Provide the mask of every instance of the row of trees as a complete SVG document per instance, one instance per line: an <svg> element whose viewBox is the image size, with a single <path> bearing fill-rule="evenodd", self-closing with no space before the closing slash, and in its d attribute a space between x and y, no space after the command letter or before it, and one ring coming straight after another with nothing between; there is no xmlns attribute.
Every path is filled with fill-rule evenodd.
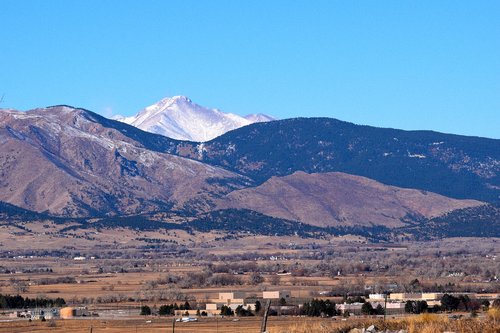
<svg viewBox="0 0 500 333"><path fill-rule="evenodd" d="M405 312L407 313L418 314L423 313L428 311L428 305L426 301L407 301L405 305Z"/></svg>
<svg viewBox="0 0 500 333"><path fill-rule="evenodd" d="M246 308L240 305L233 311L229 306L223 305L221 308L220 315L225 316L232 316L235 314L238 316L252 316L256 315L251 311L250 305ZM161 305L158 310L158 315L163 316L170 315L174 315L176 310L192 310L188 302L184 303L186 304L180 306L175 303L166 305ZM147 305L143 305L141 308L140 315L152 315L152 309ZM200 312L198 308L197 313L198 316L205 316L208 314L204 311Z"/></svg>
<svg viewBox="0 0 500 333"><path fill-rule="evenodd" d="M19 295L14 296L8 295L4 295L0 294L0 309L17 309L39 307L63 307L66 303L63 298L49 299L51 298L24 298Z"/></svg>
<svg viewBox="0 0 500 333"><path fill-rule="evenodd" d="M362 304L361 310L362 314L369 315L384 315L385 313L385 309L379 304L374 308L370 302L366 302Z"/></svg>
<svg viewBox="0 0 500 333"><path fill-rule="evenodd" d="M486 309L490 306L490 302L486 300L480 302L476 300L470 299L467 295L463 295L455 296L448 294L444 294L441 300L441 306L437 307L429 308L426 301L407 301L405 305L405 312L414 314L418 314L426 312L453 311L476 311L481 308ZM495 300L493 303L493 307L500 307L500 300Z"/></svg>
<svg viewBox="0 0 500 333"><path fill-rule="evenodd" d="M178 305L177 303L161 305L158 310L158 314L161 316L172 315L174 315L176 310L191 310L191 306L190 305L187 301L183 304ZM141 310L140 314L143 315L151 315L152 311L150 307L146 305L142 305L144 306L141 306Z"/></svg>
<svg viewBox="0 0 500 333"><path fill-rule="evenodd" d="M336 308L335 304L329 300L312 299L310 302L304 303L301 312L303 315L316 317L323 316L330 316L339 315L340 313Z"/></svg>

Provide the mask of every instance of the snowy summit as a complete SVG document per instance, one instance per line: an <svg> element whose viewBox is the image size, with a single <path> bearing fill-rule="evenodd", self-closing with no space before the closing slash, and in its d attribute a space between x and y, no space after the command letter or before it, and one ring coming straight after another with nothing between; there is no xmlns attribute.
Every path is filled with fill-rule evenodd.
<svg viewBox="0 0 500 333"><path fill-rule="evenodd" d="M202 142L208 141L217 137L231 130L254 123L275 120L272 117L261 114L254 114L243 117L235 114L222 112L216 109L209 109L192 102L190 99L184 96L176 96L165 98L154 104L147 107L134 116L128 117L115 117L114 119L131 125L146 131L166 136L175 139Z"/></svg>

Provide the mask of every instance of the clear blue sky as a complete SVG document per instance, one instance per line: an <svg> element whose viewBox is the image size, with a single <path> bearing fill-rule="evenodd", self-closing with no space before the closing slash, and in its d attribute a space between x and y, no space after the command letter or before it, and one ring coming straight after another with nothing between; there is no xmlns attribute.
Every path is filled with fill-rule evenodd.
<svg viewBox="0 0 500 333"><path fill-rule="evenodd" d="M302 116L327 116L361 124L408 129L430 129L453 133L500 138L500 1L435 1L333 1L240 1L236 0L218 1L184 0L180 1L22 0L1 0L0 5L0 95L5 94L1 106L25 110L40 106L67 104L86 108L105 115L115 114L130 115L166 96L186 95L199 104L243 115L260 112L283 118Z"/></svg>

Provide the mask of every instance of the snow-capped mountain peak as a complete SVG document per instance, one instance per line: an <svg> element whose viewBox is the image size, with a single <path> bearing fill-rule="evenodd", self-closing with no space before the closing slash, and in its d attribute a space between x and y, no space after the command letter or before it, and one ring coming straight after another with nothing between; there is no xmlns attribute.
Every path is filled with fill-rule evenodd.
<svg viewBox="0 0 500 333"><path fill-rule="evenodd" d="M134 116L128 117L114 117L114 119L134 126L146 131L166 136L174 139L203 142L208 141L229 131L256 122L275 120L268 116L260 114L252 115L245 117L230 113L225 113L217 109L210 109L199 105L191 101L188 97L182 96L174 96L165 98L154 104L147 107Z"/></svg>
<svg viewBox="0 0 500 333"><path fill-rule="evenodd" d="M250 114L244 117L246 119L252 122L252 123L265 122L276 120L276 118L260 113L256 113L258 114Z"/></svg>

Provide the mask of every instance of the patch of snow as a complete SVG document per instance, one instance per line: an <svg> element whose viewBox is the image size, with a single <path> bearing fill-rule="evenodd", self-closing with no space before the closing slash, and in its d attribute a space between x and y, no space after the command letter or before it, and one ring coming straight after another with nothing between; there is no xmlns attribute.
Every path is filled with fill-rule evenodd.
<svg viewBox="0 0 500 333"><path fill-rule="evenodd" d="M204 147L204 143L200 143L197 147L198 157L200 160L203 159Z"/></svg>
<svg viewBox="0 0 500 333"><path fill-rule="evenodd" d="M408 157L413 158L418 158L422 159L427 157L426 156L422 154L411 154L409 151L408 153Z"/></svg>
<svg viewBox="0 0 500 333"><path fill-rule="evenodd" d="M122 122L127 124L131 124L136 118L136 116L124 117L126 116L119 115L115 115L110 118L110 119Z"/></svg>
<svg viewBox="0 0 500 333"><path fill-rule="evenodd" d="M11 117L15 119L31 119L39 117L25 112L19 111L12 109L0 109L0 112L7 114Z"/></svg>
<svg viewBox="0 0 500 333"><path fill-rule="evenodd" d="M228 145L226 149L227 154L228 153L231 153L235 151L236 149L236 145L232 143Z"/></svg>

